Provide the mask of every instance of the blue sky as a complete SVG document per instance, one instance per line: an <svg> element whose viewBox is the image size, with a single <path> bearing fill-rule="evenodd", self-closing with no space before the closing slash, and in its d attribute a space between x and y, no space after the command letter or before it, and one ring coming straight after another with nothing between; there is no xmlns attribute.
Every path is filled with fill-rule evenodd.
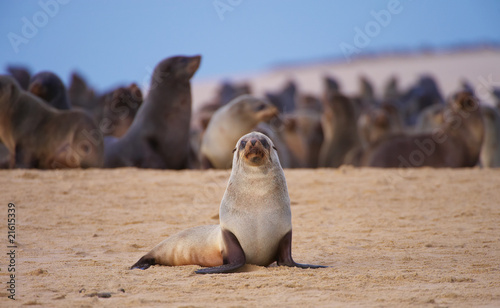
<svg viewBox="0 0 500 308"><path fill-rule="evenodd" d="M415 0L346 1L326 0L307 1L291 0L209 0L147 1L42 0L38 1L0 1L0 69L3 73L8 64L26 65L33 73L43 70L55 71L67 83L71 72L75 70L83 74L92 86L102 91L118 85L133 82L142 84L149 81L151 71L160 60L169 56L181 54L203 56L202 65L194 78L229 77L234 74L261 71L281 63L309 62L330 58L344 58L342 46L353 46L363 53L403 49L412 50L424 47L438 48L455 44L485 42L500 42L500 1L465 0L445 1ZM366 35L364 42L359 35ZM373 15L381 16L378 21Z"/></svg>

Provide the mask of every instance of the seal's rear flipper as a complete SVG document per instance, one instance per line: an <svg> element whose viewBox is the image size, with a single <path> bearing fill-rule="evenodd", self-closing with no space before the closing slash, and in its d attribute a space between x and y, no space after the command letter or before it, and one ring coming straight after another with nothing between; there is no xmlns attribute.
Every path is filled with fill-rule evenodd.
<svg viewBox="0 0 500 308"><path fill-rule="evenodd" d="M195 273L200 274L204 274L227 273L232 272L245 265L246 261L245 254L238 240L234 234L230 231L222 228L222 234L224 246L222 250L223 262L224 264L220 266L206 268L195 271Z"/></svg>
<svg viewBox="0 0 500 308"><path fill-rule="evenodd" d="M291 252L292 234L291 229L282 239L279 244L278 252L277 261L278 266L284 266L304 268L325 268L328 266L317 265L303 264L297 263L293 260Z"/></svg>
<svg viewBox="0 0 500 308"><path fill-rule="evenodd" d="M148 269L151 265L155 265L156 263L154 258L148 257L145 255L138 261L133 265L132 265L130 269L139 269L144 270Z"/></svg>

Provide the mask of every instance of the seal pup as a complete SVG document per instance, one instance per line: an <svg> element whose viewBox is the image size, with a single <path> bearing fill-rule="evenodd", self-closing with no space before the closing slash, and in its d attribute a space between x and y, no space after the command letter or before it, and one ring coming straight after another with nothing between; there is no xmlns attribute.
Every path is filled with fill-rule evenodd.
<svg viewBox="0 0 500 308"><path fill-rule="evenodd" d="M41 98L51 106L57 109L62 110L69 110L70 108L69 100L65 86L61 79L55 74L51 72L45 71L39 73L32 77L29 86L28 91Z"/></svg>
<svg viewBox="0 0 500 308"><path fill-rule="evenodd" d="M146 168L177 169L183 169L188 167L188 160L190 148L189 138L191 115L191 89L190 80L199 67L201 60L201 55L189 57L183 56L175 56L163 60L155 67L151 81L149 92L144 102L140 107L130 127L124 136L109 146L105 153L105 166L110 168L132 166Z"/></svg>
<svg viewBox="0 0 500 308"><path fill-rule="evenodd" d="M103 147L102 136L92 118L84 112L76 110L58 110L48 105L39 98L26 91L22 90L16 81L11 76L0 76L0 139L8 149L10 154L9 167L37 168L48 169L56 168L101 167L103 158Z"/></svg>
<svg viewBox="0 0 500 308"><path fill-rule="evenodd" d="M252 264L260 266L267 266L275 262L280 266L307 268L318 268L326 266L295 263L291 255L292 239L292 230L290 200L285 177L271 139L261 133L253 132L240 138L233 151L233 166L226 190L220 205L220 225L201 226L185 230L166 239L137 261L131 268L145 269L157 264L174 266L191 264L209 267L195 271L199 274L231 273L247 264Z"/></svg>
<svg viewBox="0 0 500 308"><path fill-rule="evenodd" d="M231 167L232 156L231 151L235 143L241 136L250 132L261 122L269 120L278 115L278 109L266 101L250 95L241 95L216 111L211 118L209 123L203 135L200 150L202 167L206 168L227 169Z"/></svg>
<svg viewBox="0 0 500 308"><path fill-rule="evenodd" d="M420 167L424 166L435 167L448 167L452 168L465 167L474 167L478 162L484 135L484 127L482 115L477 99L471 94L467 92L460 92L453 96L444 114L444 123L440 128L429 134L402 135L396 135L386 138L369 149L363 159L363 165L374 167Z"/></svg>

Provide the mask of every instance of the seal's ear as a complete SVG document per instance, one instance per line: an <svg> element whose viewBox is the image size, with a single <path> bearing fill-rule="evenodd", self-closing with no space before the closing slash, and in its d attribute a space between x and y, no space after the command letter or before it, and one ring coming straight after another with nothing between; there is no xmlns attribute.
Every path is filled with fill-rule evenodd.
<svg viewBox="0 0 500 308"><path fill-rule="evenodd" d="M273 145L273 149L277 152L278 152L277 148L274 146Z"/></svg>
<svg viewBox="0 0 500 308"><path fill-rule="evenodd" d="M236 149L235 147L232 151L233 154L236 150Z"/></svg>

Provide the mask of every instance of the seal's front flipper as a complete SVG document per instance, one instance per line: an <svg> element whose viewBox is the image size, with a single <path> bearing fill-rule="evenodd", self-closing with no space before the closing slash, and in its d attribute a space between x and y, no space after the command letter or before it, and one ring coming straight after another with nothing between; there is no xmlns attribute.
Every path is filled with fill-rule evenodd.
<svg viewBox="0 0 500 308"><path fill-rule="evenodd" d="M292 231L290 230L282 239L279 244L278 251L277 262L278 266L284 266L304 268L325 268L328 266L317 265L303 264L297 263L293 260L291 252L292 242Z"/></svg>
<svg viewBox="0 0 500 308"><path fill-rule="evenodd" d="M223 261L224 264L220 266L206 268L195 271L195 273L200 274L204 274L227 273L232 272L245 265L246 261L245 254L238 240L234 234L230 231L222 228L222 235L224 246L222 251Z"/></svg>
<svg viewBox="0 0 500 308"><path fill-rule="evenodd" d="M146 255L137 261L134 265L132 265L130 269L139 269L144 270L148 269L151 265L155 265L156 263L154 258L149 257Z"/></svg>

